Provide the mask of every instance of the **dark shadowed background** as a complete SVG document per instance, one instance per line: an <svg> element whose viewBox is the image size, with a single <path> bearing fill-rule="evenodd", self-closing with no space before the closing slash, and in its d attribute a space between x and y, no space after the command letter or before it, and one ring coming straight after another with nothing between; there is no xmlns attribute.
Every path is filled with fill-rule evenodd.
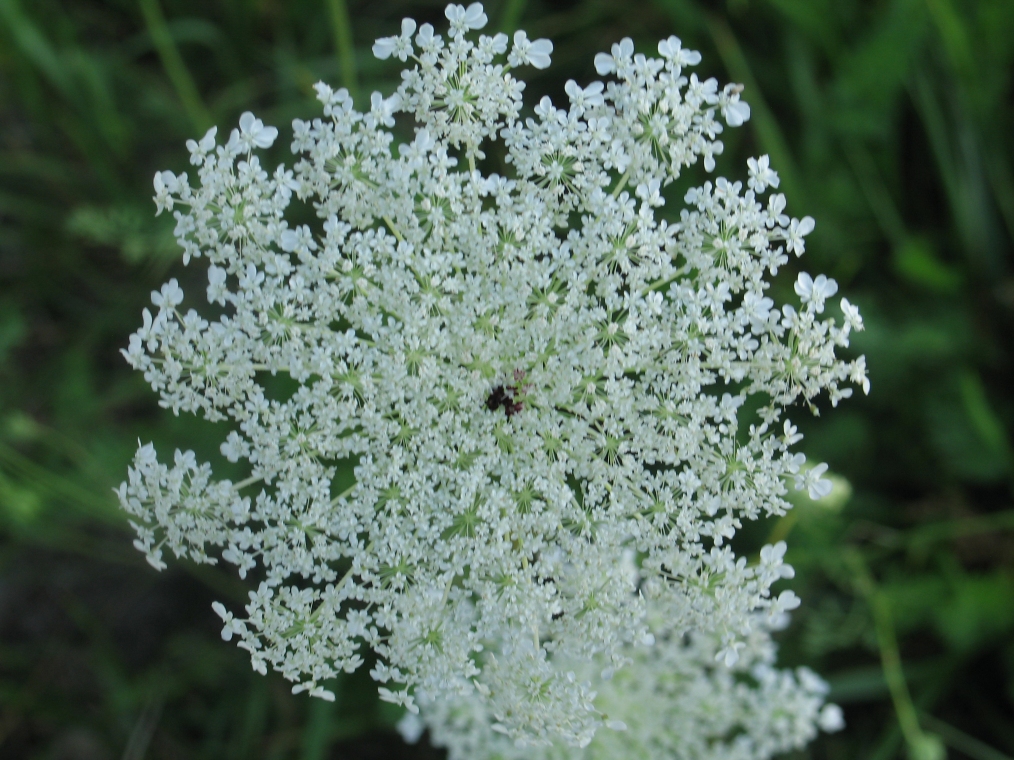
<svg viewBox="0 0 1014 760"><path fill-rule="evenodd" d="M1014 0L510 0L486 4L492 26L555 40L554 66L547 72L527 71L529 105L546 93L562 104L565 79L595 79L591 58L625 35L650 54L657 40L674 33L705 55L699 73L745 84L754 117L742 130L729 130L718 172L743 179L747 155L770 154L793 214L818 219L806 258L789 266L833 275L867 320L853 347L868 356L873 392L805 423L803 450L841 476L826 503L801 502L786 519L747 527L736 541L749 554L767 540L787 537L802 607L781 639L783 663L809 665L827 677L849 727L814 743L800 757L890 760L927 735L940 737L952 758L1002 760L1014 755L1014 376L1012 372L1014 196ZM443 28L443 3L371 0L0 0L0 757L12 760L438 758L424 743L410 748L393 731L398 711L377 701L366 670L334 684L335 704L292 695L281 677L254 675L244 652L220 640L211 600L244 601L245 588L230 570L174 562L160 575L147 566L110 491L123 479L138 438L161 446L216 450L222 433L194 419L172 417L119 355L153 290L172 275L186 287L203 279L200 263L184 270L166 216L154 218L151 178L157 169L187 170L184 142L217 123L223 136L247 108L282 130L273 156L285 158L291 118L318 115L311 85L320 79L350 88L362 108L373 88L389 94L397 84L398 65L371 57L373 38L396 33L405 14ZM796 270L783 272L774 291L785 298Z"/></svg>

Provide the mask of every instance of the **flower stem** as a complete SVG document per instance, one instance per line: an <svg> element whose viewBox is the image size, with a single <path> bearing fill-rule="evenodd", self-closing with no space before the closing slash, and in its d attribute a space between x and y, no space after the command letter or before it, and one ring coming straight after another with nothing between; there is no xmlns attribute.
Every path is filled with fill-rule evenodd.
<svg viewBox="0 0 1014 760"><path fill-rule="evenodd" d="M139 5L149 34L170 80L192 124L202 134L213 124L213 120L202 100L195 83L181 56L169 30L164 14L157 0L139 0Z"/></svg>
<svg viewBox="0 0 1014 760"><path fill-rule="evenodd" d="M263 480L263 476L251 476L233 485L233 488L238 491L246 487Z"/></svg>
<svg viewBox="0 0 1014 760"><path fill-rule="evenodd" d="M885 680L889 690L902 733L911 757L920 757L920 748L926 745L927 739L919 723L918 716L905 679L889 602L878 587L859 550L852 549L845 552L845 560L852 571L855 587L866 600L871 610Z"/></svg>
<svg viewBox="0 0 1014 760"><path fill-rule="evenodd" d="M342 83L352 96L354 102L358 93L358 78L352 29L348 11L345 0L326 0L331 20Z"/></svg>
<svg viewBox="0 0 1014 760"><path fill-rule="evenodd" d="M629 169L620 177L615 188L613 190L611 194L612 198L617 198L625 186L629 178Z"/></svg>
<svg viewBox="0 0 1014 760"><path fill-rule="evenodd" d="M346 489L331 500L331 507L337 506L338 502L343 498L349 496L359 483L354 483Z"/></svg>
<svg viewBox="0 0 1014 760"><path fill-rule="evenodd" d="M399 242L401 242L405 239L403 237L396 227L392 219L388 216L384 216L383 220Z"/></svg>

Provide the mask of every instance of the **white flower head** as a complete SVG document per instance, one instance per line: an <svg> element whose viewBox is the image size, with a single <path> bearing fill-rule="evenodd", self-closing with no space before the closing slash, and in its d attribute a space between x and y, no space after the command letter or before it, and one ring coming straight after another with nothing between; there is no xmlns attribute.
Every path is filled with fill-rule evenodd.
<svg viewBox="0 0 1014 760"><path fill-rule="evenodd" d="M822 274L813 279L807 272L800 272L793 288L804 304L811 304L817 313L823 313L825 300L833 295L839 290L836 282Z"/></svg>
<svg viewBox="0 0 1014 760"><path fill-rule="evenodd" d="M153 198L156 204L157 214L161 214L162 210L167 210L172 211L175 203L174 196L179 193L183 185L181 179L185 182L185 175L178 179L172 171L161 171L154 174L153 185L156 194Z"/></svg>
<svg viewBox="0 0 1014 760"><path fill-rule="evenodd" d="M719 98L722 114L729 126L736 127L740 126L750 118L751 112L749 104L739 98L743 88L742 85L727 85L723 90Z"/></svg>
<svg viewBox="0 0 1014 760"><path fill-rule="evenodd" d="M837 704L827 704L821 710L818 717L818 725L820 729L826 732L836 732L842 730L845 726L843 711Z"/></svg>
<svg viewBox="0 0 1014 760"><path fill-rule="evenodd" d="M394 120L393 115L398 109L400 105L400 98L397 93L385 99L380 92L373 92L371 95L371 116L375 119L378 124L389 128L394 126Z"/></svg>
<svg viewBox="0 0 1014 760"><path fill-rule="evenodd" d="M198 177L161 173L153 179L157 208L174 208L184 260L207 258L207 299L221 306L214 317L180 309L184 294L175 279L163 286L123 354L174 412L198 413L221 427L220 451L244 476L224 481L188 451L163 464L150 445L140 447L118 495L151 565L164 568L169 554L199 562L225 562L260 579L244 609L215 608L258 672L276 669L300 692L330 700L326 680L361 667L368 649L382 698L412 711L458 697L509 745L583 747L603 736L639 736L638 714L599 707L603 673L612 673L617 695L638 692L625 673L651 673L641 651L659 646L700 676L700 687L730 698L730 672L771 659L755 632L782 625L799 599L770 585L791 576L779 543L751 565L728 547L745 520L785 512L792 484L822 494L821 467L804 470L795 427L781 423L786 408L827 394L833 404L867 382L865 362L836 357L860 319L850 306L844 327L818 317L834 283L819 277L796 282L803 309L774 303L768 278L801 250L813 222L786 219L781 195L759 203L757 185L775 186L764 159L751 164L753 188L720 178L689 190L679 214L664 214L668 186L696 162L712 170L723 125L746 118L737 90L676 72L698 60L673 37L658 48L663 58L644 57L627 38L595 61L606 82L566 83L567 108L543 98L530 118L522 117L523 87L511 67L550 65L550 41L477 35L487 19L480 5L449 6L450 39L406 19L398 36L377 41L376 55L406 61L398 91L358 112L346 90L317 85L323 117L293 123L294 166L265 167L256 151L272 146L278 131L245 112L226 145L215 146L213 133L190 151ZM792 675L756 678L756 693L798 695L801 687ZM483 148L500 141L508 164L503 177L483 171ZM398 112L415 121L415 138L397 146L392 129ZM289 211L293 197L317 211L312 225ZM656 678L645 685L667 695L664 720L679 697ZM288 376L292 391L280 394L269 375Z"/></svg>
<svg viewBox="0 0 1014 760"><path fill-rule="evenodd" d="M447 5L445 12L446 18L450 21L452 30L456 31L475 30L483 28L488 20L481 3L476 2L471 4L466 8L460 5Z"/></svg>
<svg viewBox="0 0 1014 760"><path fill-rule="evenodd" d="M402 22L402 30L400 35L378 39L371 49L377 59L385 60L393 56L404 63L413 52L412 37L416 30L416 23L413 19L405 18Z"/></svg>
<svg viewBox="0 0 1014 760"><path fill-rule="evenodd" d="M600 53L595 56L594 63L597 72L603 76L614 73L629 66L634 50L633 41L629 38L623 38L620 42L612 45L611 54Z"/></svg>
<svg viewBox="0 0 1014 760"><path fill-rule="evenodd" d="M162 309L172 309L182 303L184 296L182 289L180 288L176 279L172 278L170 281L164 284L159 292L152 291L151 296L152 303Z"/></svg>
<svg viewBox="0 0 1014 760"><path fill-rule="evenodd" d="M812 217L806 216L801 220L792 219L786 234L787 244L788 250L796 254L797 257L803 254L805 247L803 238L812 232L815 227L815 221Z"/></svg>
<svg viewBox="0 0 1014 760"><path fill-rule="evenodd" d="M667 61L678 67L697 65L701 60L701 55L699 52L683 48L681 41L677 36L670 36L668 39L658 42L658 53Z"/></svg>
<svg viewBox="0 0 1014 760"><path fill-rule="evenodd" d="M425 699L418 715L402 722L415 737L428 728L430 741L447 750L449 760L581 760L585 758L643 757L658 760L676 757L694 760L735 757L745 760L765 760L803 746L821 731L832 732L845 727L840 707L825 702L828 685L804 667L793 671L774 668L775 650L766 624L759 620L753 633L734 647L735 657L727 656L715 638L698 635L686 637L663 636L651 647L631 648L629 665L601 684L593 703L605 716L605 730L600 730L585 747L517 745L504 735L481 703L463 696Z"/></svg>
<svg viewBox="0 0 1014 760"><path fill-rule="evenodd" d="M568 80L565 86L565 91L569 98L573 107L582 111L600 106L605 102L602 95L604 88L603 83L598 81L591 82L587 87L582 88L573 80Z"/></svg>
<svg viewBox="0 0 1014 760"><path fill-rule="evenodd" d="M246 150L252 150L254 147L264 149L271 147L278 134L277 128L264 125L262 121L254 116L251 112L244 112L240 118L240 127L238 135L238 143ZM234 131L232 140L236 141L236 132Z"/></svg>
<svg viewBox="0 0 1014 760"><path fill-rule="evenodd" d="M821 463L795 476L796 486L797 490L807 489L809 497L814 500L819 500L830 494L833 489L833 483L830 479L821 477L828 471L828 465L825 463Z"/></svg>
<svg viewBox="0 0 1014 760"><path fill-rule="evenodd" d="M758 193L764 192L769 187L776 188L780 185L780 180L776 172L770 168L769 155L764 155L758 158L752 158L748 159L748 165L750 176L749 187Z"/></svg>
<svg viewBox="0 0 1014 760"><path fill-rule="evenodd" d="M553 50L553 43L547 39L529 40L525 31L517 30L513 37L513 46L509 62L511 66L530 65L538 69L547 69L551 63L551 54Z"/></svg>
<svg viewBox="0 0 1014 760"><path fill-rule="evenodd" d="M859 331L864 329L863 321L858 308L849 302L847 298L841 298L840 307L843 313L844 318L847 324L854 330Z"/></svg>
<svg viewBox="0 0 1014 760"><path fill-rule="evenodd" d="M217 132L217 127L212 126L205 134L200 141L190 140L186 140L186 146L191 155L191 164L200 165L203 161L203 156L210 152L215 147L215 139Z"/></svg>

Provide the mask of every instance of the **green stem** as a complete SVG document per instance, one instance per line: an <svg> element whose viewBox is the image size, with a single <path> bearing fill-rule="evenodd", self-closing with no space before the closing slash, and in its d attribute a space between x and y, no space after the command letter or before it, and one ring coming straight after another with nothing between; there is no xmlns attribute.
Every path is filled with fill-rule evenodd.
<svg viewBox="0 0 1014 760"><path fill-rule="evenodd" d="M191 122L197 131L203 133L213 124L213 120L202 100L195 83L183 60L168 28L165 17L157 0L138 0L149 33L167 74Z"/></svg>
<svg viewBox="0 0 1014 760"><path fill-rule="evenodd" d="M238 482L233 485L234 489L238 491L248 486L258 482L264 478L261 476L252 476L250 477Z"/></svg>
<svg viewBox="0 0 1014 760"><path fill-rule="evenodd" d="M38 464L7 445L0 443L0 465L29 482L34 489L54 498L66 500L84 507L92 514L114 524L121 524L120 514L114 499L103 497L46 467Z"/></svg>
<svg viewBox="0 0 1014 760"><path fill-rule="evenodd" d="M345 0L327 0L332 27L342 83L355 101L358 93L358 78L351 22Z"/></svg>
<svg viewBox="0 0 1014 760"><path fill-rule="evenodd" d="M383 219L386 224L399 242L402 242L404 239L400 232L397 229L392 219L388 216L384 216Z"/></svg>
<svg viewBox="0 0 1014 760"><path fill-rule="evenodd" d="M345 573L335 586L335 590L342 588L352 577L355 566L354 561L352 565ZM374 542L372 541L365 547L364 553L367 554L373 550L374 546Z"/></svg>
<svg viewBox="0 0 1014 760"><path fill-rule="evenodd" d="M677 270L671 275L665 278L662 278L650 284L642 290L640 294L644 296L653 291L657 291L674 282L681 277L688 273L691 269L690 265L685 265Z"/></svg>
<svg viewBox="0 0 1014 760"><path fill-rule="evenodd" d="M331 505L336 506L341 499L346 497L350 495L359 483L353 483L353 484L336 496L331 500Z"/></svg>
<svg viewBox="0 0 1014 760"><path fill-rule="evenodd" d="M772 165L777 167L781 180L781 190L790 198L802 197L799 173L785 137L778 123L766 101L749 65L743 50L728 24L721 16L707 13L705 20L712 38L730 76L744 85L752 111L751 120L762 147L770 156Z"/></svg>
<svg viewBox="0 0 1014 760"><path fill-rule="evenodd" d="M611 194L612 198L617 198L622 190L625 186L629 178L629 170L619 178L616 186L613 190Z"/></svg>
<svg viewBox="0 0 1014 760"><path fill-rule="evenodd" d="M905 679L889 602L877 586L861 554L855 549L845 551L845 559L853 573L853 579L857 589L866 600L871 610L885 680L889 690L901 730L911 757L919 757L919 748L926 744L926 738L919 723L918 716Z"/></svg>
<svg viewBox="0 0 1014 760"><path fill-rule="evenodd" d="M969 735L949 724L926 713L921 713L920 718L929 728L937 733L943 741L954 749L975 760L1013 760L1010 756L998 750L974 737Z"/></svg>
<svg viewBox="0 0 1014 760"><path fill-rule="evenodd" d="M785 540L791 532L795 525L798 519L798 509L794 507L779 518L773 527L765 543L773 545L781 540Z"/></svg>

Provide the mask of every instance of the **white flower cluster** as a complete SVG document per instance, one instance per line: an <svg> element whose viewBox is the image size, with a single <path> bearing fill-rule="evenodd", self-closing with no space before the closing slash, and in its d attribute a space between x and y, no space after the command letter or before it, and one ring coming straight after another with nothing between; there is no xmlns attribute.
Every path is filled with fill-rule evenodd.
<svg viewBox="0 0 1014 760"><path fill-rule="evenodd" d="M775 648L762 624L745 640L739 660L731 667L716 662L715 639L697 634L681 637L660 638L654 647L631 649L631 663L620 672L595 673L595 663L575 664L579 672L601 683L596 702L607 724L585 748L559 745L520 748L507 738L481 701L463 698L422 701L421 715L407 714L398 726L407 742L415 742L427 728L431 743L447 748L449 760L613 760L620 758L641 758L648 760L762 760L806 745L819 730L836 731L844 726L841 709L825 702L827 684L805 667L794 672L774 669Z"/></svg>
<svg viewBox="0 0 1014 760"><path fill-rule="evenodd" d="M217 317L182 309L184 294L174 279L164 286L124 354L170 408L225 423L221 453L247 476L240 481L213 480L210 465L178 451L171 467L160 463L152 445L141 446L119 495L151 564L161 569L165 551L201 562L224 560L259 582L242 616L216 603L226 639L236 636L260 672L272 667L313 695L332 699L323 682L362 665L364 648L374 651L381 697L416 711L416 697L474 700L498 731L523 744L587 745L607 718L596 699L595 670L649 669L653 638L673 642L668 659L695 662L705 643L680 644L686 633L714 644L721 667L735 667L759 630L778 623L799 599L769 588L792 571L781 563L785 545L766 547L758 564L736 557L727 544L744 520L785 512L788 487L826 493L828 481L791 448L800 438L783 409L827 391L833 404L867 382L863 359L845 363L834 355L862 325L857 310L842 300L843 322L819 317L838 286L823 277L798 276L799 305L775 308L766 279L802 250L813 219L789 219L782 194L761 195L779 183L765 156L751 163L749 190L721 178L686 193L686 209L667 215L665 190L684 168L700 160L712 170L724 125L738 126L750 115L738 88L683 74L701 57L671 36L647 59L626 39L594 61L609 83L567 84L568 109L543 98L530 118L521 118L523 84L510 73L519 65L548 66L552 44L523 34L472 37L487 16L475 5L448 7L449 38L406 19L400 35L376 42L377 57L412 61L397 92L359 113L345 91L317 85L325 118L293 123L296 165L267 173L255 151L270 147L279 132L246 113L224 146L210 133L188 145L199 181L161 171L154 180L157 209L174 211L185 259L209 259L207 297ZM701 688L740 701L735 680L722 669L696 666ZM680 689L661 674L640 686L618 675L613 689ZM398 113L415 117L415 134L392 150ZM289 205L315 212L322 224L290 226ZM761 695L782 687L783 675L757 676ZM504 175L479 169L499 160ZM665 627L648 624L663 609Z"/></svg>

